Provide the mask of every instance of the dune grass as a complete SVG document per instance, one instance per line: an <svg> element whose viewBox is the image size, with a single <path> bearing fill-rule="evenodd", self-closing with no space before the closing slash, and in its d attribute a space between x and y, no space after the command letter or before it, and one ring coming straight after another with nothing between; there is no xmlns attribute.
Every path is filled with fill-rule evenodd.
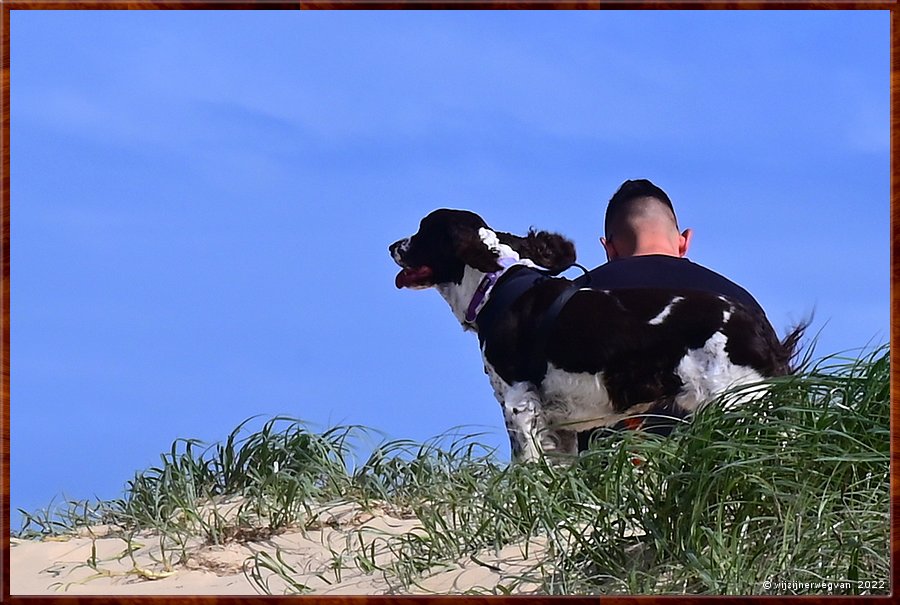
<svg viewBox="0 0 900 605"><path fill-rule="evenodd" d="M807 364L798 375L769 380L766 394L733 410L727 403L740 392L727 393L666 439L635 432L595 439L589 451L566 464L548 461L511 467L477 441L478 436L447 436L422 444L402 440L382 442L364 461L353 457L372 432L362 427L338 427L318 433L291 418L272 418L254 433L239 425L222 443L207 447L194 440L177 440L156 467L140 472L128 483L123 499L100 503L69 502L65 508L24 514L19 538L38 537L101 524L113 526L126 540L152 529L158 537L167 570L185 562L192 545L261 540L289 529L315 527L320 507L350 502L417 519L417 531L382 536L350 531L345 548L334 550L331 567L317 573L337 582L348 567L383 576L401 591L411 589L429 573L463 559L487 566L485 555L514 543L541 549L539 560L489 590L495 593L519 592L524 588L544 594L889 594L889 366L887 346L856 359L831 357ZM277 550L258 553L244 564L247 577L261 591L306 592L305 575L289 565ZM819 582L834 584L827 590L814 587Z"/></svg>

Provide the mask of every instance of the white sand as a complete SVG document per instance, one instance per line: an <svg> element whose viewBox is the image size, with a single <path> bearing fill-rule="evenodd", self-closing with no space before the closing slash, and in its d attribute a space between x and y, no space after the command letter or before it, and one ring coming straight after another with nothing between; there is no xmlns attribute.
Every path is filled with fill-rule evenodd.
<svg viewBox="0 0 900 605"><path fill-rule="evenodd" d="M540 540L532 540L525 558L525 545L510 545L497 552L488 551L454 564L435 567L418 576L412 586L404 587L397 576L376 570L364 573L353 559L360 551L360 537L368 554L374 541L376 565L383 567L395 559L385 546L389 537L423 531L416 519L395 511L377 509L366 511L354 504L344 504L319 510L316 523L307 531L293 530L252 541L234 541L217 547L192 538L186 546L187 559L171 566L164 561L181 561L181 550L162 550L160 536L146 533L134 537L130 547L125 537L103 527L82 530L79 535L35 541L11 540L11 595L254 595L262 592L243 572L248 560L259 553L262 560L279 560L293 569L287 578L310 589L302 594L456 594L471 590L490 591L499 585L514 586L516 594L536 591L537 585L515 580L538 563L545 549ZM296 593L284 578L265 569L259 569L270 594Z"/></svg>

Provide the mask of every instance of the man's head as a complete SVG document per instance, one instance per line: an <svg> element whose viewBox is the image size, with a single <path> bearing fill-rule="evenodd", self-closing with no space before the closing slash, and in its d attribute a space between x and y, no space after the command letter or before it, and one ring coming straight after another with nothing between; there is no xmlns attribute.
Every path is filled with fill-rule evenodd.
<svg viewBox="0 0 900 605"><path fill-rule="evenodd" d="M664 191L646 179L627 180L612 197L607 208L605 222L605 237L601 239L609 260L639 255L658 254L681 257L686 256L692 233L689 228L680 234L671 200Z"/></svg>

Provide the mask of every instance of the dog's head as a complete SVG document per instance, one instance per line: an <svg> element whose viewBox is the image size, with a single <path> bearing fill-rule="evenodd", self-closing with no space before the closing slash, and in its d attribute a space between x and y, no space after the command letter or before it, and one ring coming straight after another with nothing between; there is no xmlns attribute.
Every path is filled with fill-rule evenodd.
<svg viewBox="0 0 900 605"><path fill-rule="evenodd" d="M498 259L505 254L515 260L526 259L556 275L570 266L576 261L574 244L562 236L542 231L530 230L527 236L521 237L492 231L481 217L474 213L462 210L440 209L434 211L421 220L418 232L394 243L388 248L395 261L402 268L395 281L397 288L426 288L440 284L461 282L467 266L483 273L490 273L502 269Z"/></svg>

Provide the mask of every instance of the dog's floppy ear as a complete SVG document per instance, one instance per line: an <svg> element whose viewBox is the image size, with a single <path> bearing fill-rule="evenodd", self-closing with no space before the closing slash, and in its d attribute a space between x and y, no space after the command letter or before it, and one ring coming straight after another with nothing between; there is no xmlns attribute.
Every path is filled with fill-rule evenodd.
<svg viewBox="0 0 900 605"><path fill-rule="evenodd" d="M532 228L524 238L513 237L512 245L521 257L528 258L538 265L547 269L554 275L558 274L572 266L576 261L575 244L561 235L545 231L538 231Z"/></svg>
<svg viewBox="0 0 900 605"><path fill-rule="evenodd" d="M491 250L482 239L477 229L470 226L460 226L455 227L452 231L453 246L456 256L468 265L482 272L487 273L498 271L502 268L497 261L497 253Z"/></svg>

